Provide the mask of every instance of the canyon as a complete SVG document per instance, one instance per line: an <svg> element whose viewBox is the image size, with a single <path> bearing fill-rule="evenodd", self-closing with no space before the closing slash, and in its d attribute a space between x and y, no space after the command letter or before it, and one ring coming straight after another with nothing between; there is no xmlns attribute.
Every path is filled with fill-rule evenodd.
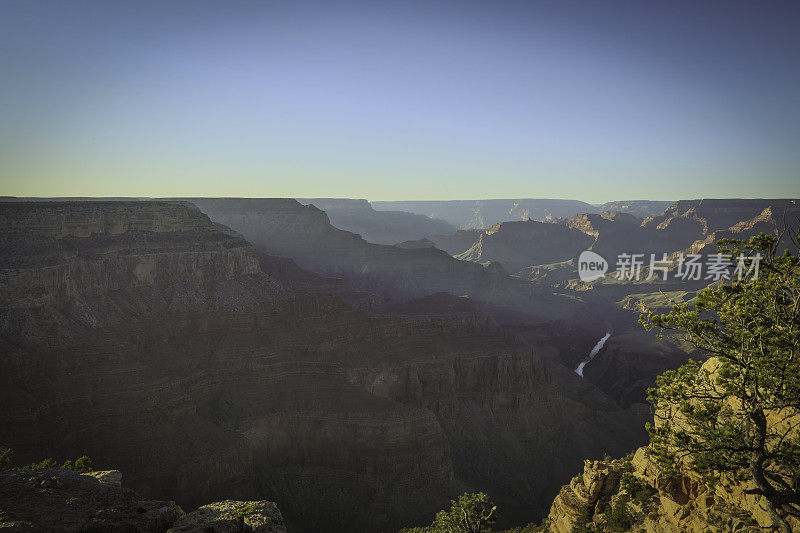
<svg viewBox="0 0 800 533"><path fill-rule="evenodd" d="M525 521L545 512L547 498L583 459L610 450L619 453L643 439L640 412L621 409L603 393L562 367L552 347L533 347L500 330L479 306L459 306L447 296L395 308L395 314L371 313L349 306L341 296L316 292L317 286L340 287L336 282L267 255L185 202L10 202L0 205L3 233L1 354L0 441L15 450L21 461L89 454L97 463L126 471L126 484L147 498L175 501L187 508L222 499L275 500L293 531L376 531L423 520L449 498L467 489L495 491L508 508L508 521ZM313 220L320 211L301 206Z"/></svg>
<svg viewBox="0 0 800 533"><path fill-rule="evenodd" d="M276 501L290 531L388 531L425 522L452 497L469 490L489 492L503 510L502 527L537 520L547 514L554 496L587 459L623 455L647 442L642 426L651 414L641 401L656 375L698 354L674 336L660 340L635 324L639 312L668 309L671 301L690 301L707 282L619 281L610 276L589 284L578 281L573 259L583 248L603 253L712 252L715 238L780 232L784 216L797 216L795 200L703 200L675 202L662 213L643 219L624 212L548 212L549 220L503 220L488 228L464 229L408 213L387 218L364 202L328 200L353 232L340 228L310 199L185 198L150 200L9 199L0 203L0 444L13 448L21 461L88 454L100 465L125 471L126 485L152 501L173 500L185 509L224 499Z"/></svg>

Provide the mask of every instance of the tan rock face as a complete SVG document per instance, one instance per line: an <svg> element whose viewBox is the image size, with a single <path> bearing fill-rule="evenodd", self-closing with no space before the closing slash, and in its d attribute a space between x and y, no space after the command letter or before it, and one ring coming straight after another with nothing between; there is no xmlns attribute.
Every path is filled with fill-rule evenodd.
<svg viewBox="0 0 800 533"><path fill-rule="evenodd" d="M623 470L623 464L619 461L591 461L587 460L584 464L584 470L582 475L574 477L568 485L564 486L556 497L550 510L548 517L549 531L560 533L570 533L587 516L591 517L596 504L602 500L607 500L619 489L619 483Z"/></svg>
<svg viewBox="0 0 800 533"><path fill-rule="evenodd" d="M569 533L581 522L601 527L608 518L608 512L625 496L623 507L630 518L629 531L654 533L707 531L717 533L739 532L752 533L770 530L771 522L756 496L745 494L748 485L724 478L713 491L694 474L668 475L659 469L647 456L647 447L638 448L629 464L618 461L587 461L582 476L575 477L569 485L565 485L553 502L547 522L547 532ZM628 476L628 489L624 488L623 476ZM793 527L800 527L799 523L792 523Z"/></svg>
<svg viewBox="0 0 800 533"><path fill-rule="evenodd" d="M757 215L750 219L745 219L727 228L717 229L710 233L703 239L695 241L688 250L688 253L699 254L708 254L717 253L716 242L722 239L735 239L746 240L761 233L779 237L784 227L784 216L787 221L796 220L800 212L800 203L789 201L780 201L768 205ZM782 253L782 250L789 247L790 243L785 239L779 244L778 253ZM753 212L747 212L745 217Z"/></svg>

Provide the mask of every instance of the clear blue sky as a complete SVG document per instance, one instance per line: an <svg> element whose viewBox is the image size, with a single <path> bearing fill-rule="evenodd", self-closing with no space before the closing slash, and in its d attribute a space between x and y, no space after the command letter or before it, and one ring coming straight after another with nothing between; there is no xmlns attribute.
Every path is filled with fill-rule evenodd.
<svg viewBox="0 0 800 533"><path fill-rule="evenodd" d="M65 1L7 0L0 2L0 195L55 195L364 197L372 200L558 197L597 202L627 198L800 197L800 7L793 1L541 1L521 2L421 1L381 2Z"/></svg>

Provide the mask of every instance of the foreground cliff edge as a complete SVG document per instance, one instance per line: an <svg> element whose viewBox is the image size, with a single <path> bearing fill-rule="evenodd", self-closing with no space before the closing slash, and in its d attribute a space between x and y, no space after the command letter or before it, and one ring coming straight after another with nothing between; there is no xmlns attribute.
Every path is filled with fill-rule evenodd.
<svg viewBox="0 0 800 533"><path fill-rule="evenodd" d="M89 531L96 532L165 533L198 533L212 531L218 533L286 533L283 517L275 504L267 501L224 501L207 504L187 514L172 501L146 500L130 489L122 488L122 475L117 471L109 471L80 473L62 468L12 469L0 472L0 530L7 531L66 533Z"/></svg>
<svg viewBox="0 0 800 533"><path fill-rule="evenodd" d="M542 528L559 533L578 531L713 531L776 531L788 533L800 530L800 365L798 303L800 299L800 230L789 226L778 238L763 233L746 240L718 240L719 252L741 258L745 266L760 266L758 275L732 277L699 291L694 305L678 304L667 314L650 313L639 317L644 328L680 332L686 340L711 356L702 364L690 361L678 369L661 374L647 395L654 411L654 422L647 425L651 443L622 461L586 462L583 474L561 489ZM791 244L780 254L784 235Z"/></svg>

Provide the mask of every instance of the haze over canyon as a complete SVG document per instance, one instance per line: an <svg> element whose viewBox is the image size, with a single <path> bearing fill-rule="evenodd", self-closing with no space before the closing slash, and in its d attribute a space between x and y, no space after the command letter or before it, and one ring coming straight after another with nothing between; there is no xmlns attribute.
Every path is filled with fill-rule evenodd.
<svg viewBox="0 0 800 533"><path fill-rule="evenodd" d="M661 212L654 202L616 202L617 211L569 212L580 203L555 200L507 200L420 206L443 219L397 210L377 210L366 200L223 198L128 199L31 199L6 197L0 204L2 226L0 439L22 461L89 454L98 464L124 472L125 484L151 500L173 500L185 510L218 499L275 501L291 531L392 531L427 519L456 495L468 490L489 492L503 510L500 523L507 526L542 520L559 488L590 459L622 455L646 443L644 393L657 374L684 363L693 351L676 336L659 341L636 324L639 312L666 308L670 300L687 301L709 281L652 280L620 281L610 275L590 284L577 279L576 255L586 248L603 253L707 253L717 237L781 233L783 217L800 216L797 200L691 200L675 202Z"/></svg>

